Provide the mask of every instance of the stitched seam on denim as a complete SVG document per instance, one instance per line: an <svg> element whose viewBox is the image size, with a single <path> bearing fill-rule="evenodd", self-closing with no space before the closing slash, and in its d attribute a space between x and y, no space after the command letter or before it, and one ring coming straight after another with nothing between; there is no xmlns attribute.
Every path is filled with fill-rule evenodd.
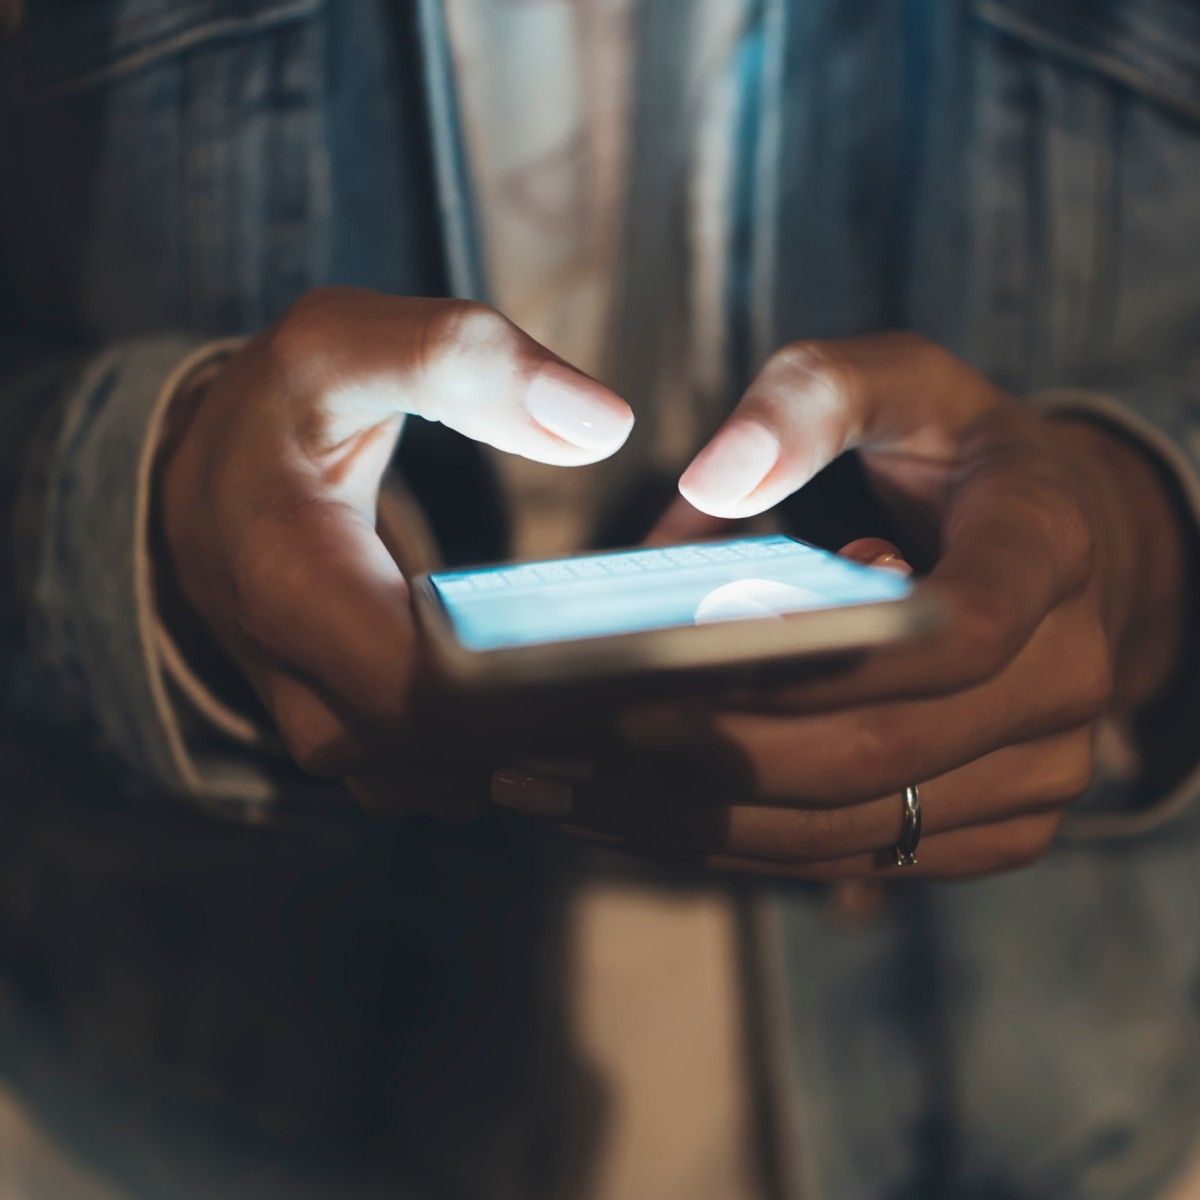
<svg viewBox="0 0 1200 1200"><path fill-rule="evenodd" d="M1112 38L1113 51L1106 51L1088 43L1086 39L1069 39L991 0L979 0L975 10L982 20L996 29L1076 64L1095 69L1114 81L1158 103L1200 120L1200 68L1193 76L1187 66L1170 61L1166 53L1155 57L1152 64L1146 62L1146 50L1140 41L1127 37ZM1166 72L1175 86L1165 86L1156 80L1155 73Z"/></svg>
<svg viewBox="0 0 1200 1200"><path fill-rule="evenodd" d="M80 623L77 612L60 601L64 595L75 595L81 583L70 535L71 512L78 484L74 463L90 429L116 384L119 367L110 357L93 364L84 374L78 385L84 403L67 406L52 444L49 468L44 483L46 490L46 516L39 535L38 561L32 582L35 610L39 623L40 650L54 674L58 688L69 699L82 723L82 734L90 747L102 743L102 732L94 715L92 689L80 657L75 650L80 638Z"/></svg>
<svg viewBox="0 0 1200 1200"><path fill-rule="evenodd" d="M1147 65L1151 73L1161 68L1160 56L1182 61L1181 65L1165 64L1186 80L1194 79L1200 70L1200 24L1191 35L1170 29L1157 20L1153 12L1153 5L1131 4L1132 23L1127 25L1134 33L1115 30L1086 15L1069 36L1058 32L1048 24L1040 22L1023 11L1019 3L1014 7L1012 0L976 0L976 9L984 20L998 24L1018 23L1026 30L1042 30L1046 35L1069 45L1078 44L1084 52L1088 52L1085 42L1090 35L1100 46L1108 43L1136 57L1144 58L1143 45L1154 58Z"/></svg>
<svg viewBox="0 0 1200 1200"><path fill-rule="evenodd" d="M266 13L210 19L201 24L185 28L158 39L147 39L142 45L119 48L110 60L71 72L68 66L57 73L45 72L40 78L34 71L23 82L17 101L22 106L59 100L102 83L131 75L160 61L210 43L253 35L311 16L323 6L323 0L292 0Z"/></svg>
<svg viewBox="0 0 1200 1200"><path fill-rule="evenodd" d="M167 40L184 33L196 25L230 20L257 21L274 18L274 11L248 13L228 12L212 15L213 4L204 0L196 0L190 5L162 8L139 17L124 17L110 27L96 16L63 36L34 35L18 45L19 57L33 66L62 63L61 73L71 72L92 57L102 57L107 53L116 58L126 46L132 49L132 44ZM277 0L275 7L291 8L297 0ZM238 0L215 0L230 9ZM105 30L112 34L111 43L105 43Z"/></svg>
<svg viewBox="0 0 1200 1200"><path fill-rule="evenodd" d="M1070 38L992 0L980 0L975 9L984 21L1011 35L1084 65L1089 65L1134 89L1160 99L1165 103L1200 113L1200 62L1183 64L1171 61L1173 51L1178 52L1179 44L1147 21L1139 27L1145 36L1138 38L1116 35L1095 25L1089 26L1112 45L1111 52L1090 43L1086 37ZM1196 96L1194 100L1162 88L1155 80L1155 74L1170 73L1178 89Z"/></svg>
<svg viewBox="0 0 1200 1200"><path fill-rule="evenodd" d="M105 21L105 9L100 9L90 14L90 19L81 21L63 34L59 32L30 35L19 47L22 60L35 67L39 64L61 62L64 70L69 70L105 49L104 34L110 23ZM111 28L116 46L140 40L150 40L169 36L172 27L186 27L190 21L203 19L203 3L173 13L159 9L143 16L123 17Z"/></svg>
<svg viewBox="0 0 1200 1200"><path fill-rule="evenodd" d="M119 369L115 362L103 361L84 379L83 406L67 412L55 445L52 471L47 481L49 498L44 552L48 552L54 574L64 581L71 580L64 591L70 592L78 582L75 556L70 535L70 519L77 489L77 478L74 465L93 425L116 386ZM82 712L88 712L85 735L93 745L101 740L101 732L89 713L93 697L82 661L73 649L80 640L80 623L75 612L59 603L46 603L44 563L36 586L46 622L46 646L60 680Z"/></svg>

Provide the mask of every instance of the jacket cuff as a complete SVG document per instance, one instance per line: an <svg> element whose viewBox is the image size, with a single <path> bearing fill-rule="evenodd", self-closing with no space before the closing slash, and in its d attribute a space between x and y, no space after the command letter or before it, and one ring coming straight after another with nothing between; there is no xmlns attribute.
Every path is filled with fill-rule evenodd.
<svg viewBox="0 0 1200 1200"><path fill-rule="evenodd" d="M273 726L262 711L249 711L213 681L203 662L192 662L177 642L151 597L145 619L152 623L152 652L148 652L147 669L163 679L160 719L177 754L177 764L184 786L193 796L256 801L270 799L281 776L288 776L289 792L295 792L295 770ZM420 507L395 474L386 477L379 498L378 530L390 553L408 575L437 565L437 550ZM173 400L194 385L203 385L204 375L240 346L240 342L225 342L203 347L187 358L164 384L157 403L158 418L147 427L145 450L151 469L169 432L169 411ZM146 561L138 573L153 578L147 548L150 509L147 502L138 535Z"/></svg>
<svg viewBox="0 0 1200 1200"><path fill-rule="evenodd" d="M162 336L114 346L92 359L67 393L45 460L39 462L21 499L31 554L27 597L30 643L15 686L14 712L51 727L68 727L126 770L130 783L161 794L185 792L200 797L261 801L270 794L270 785L252 763L221 759L201 763L188 748L168 684L155 613L149 539L154 460L165 415L178 386L201 365L231 346L180 336Z"/></svg>
<svg viewBox="0 0 1200 1200"><path fill-rule="evenodd" d="M1152 740L1138 736L1143 721L1120 727L1110 722L1102 731L1097 744L1098 776L1093 795L1064 824L1064 836L1077 839L1126 838L1154 832L1191 812L1200 796L1200 629L1188 629L1180 667L1168 698L1154 706ZM1192 527L1191 588L1197 587L1196 566L1200 559L1200 466L1163 427L1109 396L1090 392L1056 391L1037 397L1038 405L1050 416L1076 416L1096 422L1138 447L1156 463ZM1165 783L1156 783L1149 756L1170 749L1170 757L1181 763Z"/></svg>
<svg viewBox="0 0 1200 1200"><path fill-rule="evenodd" d="M154 573L150 533L155 465L169 427L171 407L175 399L240 348L246 339L236 338L203 344L183 359L159 389L146 430L139 461L139 501L134 545L135 575L140 587L137 612L145 669L151 678L157 716L170 750L181 788L193 797L254 803L270 799L275 791L271 776L263 769L271 758L283 758L278 741L266 726L219 697L187 661L160 616L153 587Z"/></svg>

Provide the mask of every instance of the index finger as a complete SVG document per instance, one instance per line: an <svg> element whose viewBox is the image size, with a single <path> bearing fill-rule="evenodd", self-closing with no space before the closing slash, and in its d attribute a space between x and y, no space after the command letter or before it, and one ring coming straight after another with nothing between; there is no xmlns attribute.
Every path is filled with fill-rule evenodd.
<svg viewBox="0 0 1200 1200"><path fill-rule="evenodd" d="M363 289L331 288L308 294L262 339L262 344L289 375L327 398L325 419L314 423L306 412L299 413L304 441L330 451L362 428L405 413L442 423L469 437L504 451L556 465L583 465L608 457L623 445L635 421L630 407L612 391L552 353L495 310L471 301L391 296Z"/></svg>
<svg viewBox="0 0 1200 1200"><path fill-rule="evenodd" d="M846 672L797 689L797 702L815 707L951 691L994 675L1026 642L1045 615L1087 579L1090 554L1086 521L1059 482L1054 457L1034 417L949 353L913 334L885 334L839 341L797 344L776 355L748 390L735 412L680 479L680 491L700 510L725 516L749 516L783 500L844 451L858 447L885 478L901 466L914 502L931 507L940 523L940 561L924 586L934 592L946 617L943 627L898 649L873 652Z"/></svg>
<svg viewBox="0 0 1200 1200"><path fill-rule="evenodd" d="M695 508L720 518L744 518L766 511L800 488L845 451L856 448L899 451L942 467L955 460L958 435L1002 397L982 376L927 340L910 334L890 333L826 342L798 343L776 353L753 382L732 414L686 470L678 483L681 493Z"/></svg>

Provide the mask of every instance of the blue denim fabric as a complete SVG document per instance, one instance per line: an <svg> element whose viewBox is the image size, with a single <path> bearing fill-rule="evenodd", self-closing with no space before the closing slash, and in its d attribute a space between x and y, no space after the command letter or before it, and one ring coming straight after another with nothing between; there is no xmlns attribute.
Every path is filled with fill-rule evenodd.
<svg viewBox="0 0 1200 1200"><path fill-rule="evenodd" d="M564 848L499 813L473 828L394 827L356 817L339 789L318 790L243 755L276 788L270 814L188 795L167 742L139 632L135 576L137 471L158 392L198 341L260 328L312 285L346 281L420 295L448 290L419 28L411 5L244 0L37 0L17 38L0 40L0 491L6 561L0 569L3 831L0 841L0 1072L57 1140L116 1193L150 1197L567 1197L575 1194L599 1124L599 1094L567 1041L562 970Z"/></svg>
<svg viewBox="0 0 1200 1200"><path fill-rule="evenodd" d="M760 344L897 325L921 330L1017 393L1081 386L1112 394L1200 465L1200 275L1192 258L1200 243L1200 9L1171 1L1097 4L983 0L973 5L787 5L774 159L765 173L775 223L770 258L746 261L769 298ZM923 1196L1112 1199L1155 1196L1200 1132L1200 955L1192 932L1200 881L1200 827L1194 812L1166 833L1118 843L1064 845L1032 870L959 889L903 888L885 928L858 934L833 929L804 903L783 903L799 1146L809 1194L832 1198Z"/></svg>
<svg viewBox="0 0 1200 1200"><path fill-rule="evenodd" d="M29 0L25 29L0 47L0 371L0 465L23 572L5 594L8 721L58 730L59 746L99 745L164 795L180 783L156 738L124 566L132 538L133 464L157 386L195 339L259 328L310 285L346 281L411 293L483 290L439 5L344 0ZM788 340L904 325L929 335L1016 392L1084 387L1113 397L1200 466L1200 9L1186 0L760 0L737 58L743 105L727 229L730 400L769 349ZM1064 844L1035 869L959 888L896 887L883 919L856 931L834 924L813 893L771 896L777 964L773 1055L787 1070L777 1100L791 1191L826 1200L1138 1200L1158 1194L1200 1133L1200 823L1193 808L1167 829L1135 837ZM423 979L432 954L453 996L505 983L524 999L554 985L553 941L551 872L506 825L498 861L479 848L488 839L440 835L439 876L391 894L397 924L424 949L398 959ZM422 1114L391 1095L388 1111L422 1130L391 1168L415 1195L551 1195L531 1150L550 1139L546 1097L570 1085L546 1044L562 1034L554 1017L510 1026L530 1065L520 1096L503 1095L512 1063L501 1054L470 1120L477 1158L464 1162L451 1107ZM651 215L678 199L679 182L656 161L687 115L657 90L673 77L672 23L646 4L632 193ZM128 1056L156 1081L218 1111L245 1080L210 1061L184 987L165 990L161 1018L175 1067L128 1030ZM289 1124L288 1095L304 1098L295 1128L320 1129L320 1082L336 1077L339 1097L380 1084L327 1054L300 1083L268 1085L292 1044L281 1032L278 1054L252 1058L263 1099L243 1106L247 1122ZM338 958L314 953L315 1002L294 1043L390 992L337 996ZM481 903L514 950L501 970L451 894L479 874L480 854L489 865ZM210 847L190 869L166 855L159 885L184 889L202 914L224 852ZM434 1020L432 1001L391 1030L405 1044L445 1045L449 1063L464 1032ZM144 920L113 877L82 875L77 895L104 891L110 929ZM658 257L630 254L629 295L659 296ZM45 973L72 953L30 929L28 950ZM158 978L167 933L121 959ZM304 971L256 980L270 1003L285 1003ZM214 984L234 1042L258 1027ZM236 972L236 962L206 950L191 981ZM658 304L629 322L652 345ZM340 931L357 921L338 875ZM64 1012L88 1014L80 989L65 988ZM10 1011L29 997L9 981Z"/></svg>

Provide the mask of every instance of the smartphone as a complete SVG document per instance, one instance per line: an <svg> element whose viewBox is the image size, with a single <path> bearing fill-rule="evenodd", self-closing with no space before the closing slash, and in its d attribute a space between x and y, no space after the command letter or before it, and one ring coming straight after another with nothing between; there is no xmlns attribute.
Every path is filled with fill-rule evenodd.
<svg viewBox="0 0 1200 1200"><path fill-rule="evenodd" d="M940 616L932 598L899 573L864 566L786 535L766 535L435 572L417 578L414 584L418 616L428 634L437 674L457 687L484 690L704 671L726 671L840 655L906 639L935 628Z"/></svg>

